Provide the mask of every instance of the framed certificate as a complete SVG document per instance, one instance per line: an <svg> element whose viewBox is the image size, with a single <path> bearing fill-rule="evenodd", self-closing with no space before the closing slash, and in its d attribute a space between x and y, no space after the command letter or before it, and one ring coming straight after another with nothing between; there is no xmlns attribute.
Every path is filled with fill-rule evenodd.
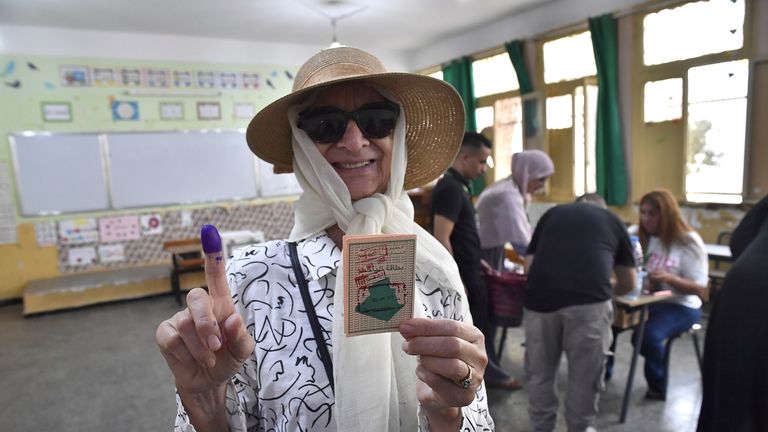
<svg viewBox="0 0 768 432"><path fill-rule="evenodd" d="M234 108L235 119L251 119L254 115L254 105L251 103L235 103Z"/></svg>
<svg viewBox="0 0 768 432"><path fill-rule="evenodd" d="M216 120L221 119L221 111L219 102L197 102L197 112L199 120Z"/></svg>
<svg viewBox="0 0 768 432"><path fill-rule="evenodd" d="M159 106L160 110L160 118L163 120L183 120L184 116L184 111L182 102L160 102Z"/></svg>

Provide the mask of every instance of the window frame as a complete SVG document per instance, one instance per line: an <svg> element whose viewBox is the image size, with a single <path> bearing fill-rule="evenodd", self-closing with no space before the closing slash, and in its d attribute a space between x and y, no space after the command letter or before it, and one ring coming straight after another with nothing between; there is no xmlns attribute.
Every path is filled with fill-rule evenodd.
<svg viewBox="0 0 768 432"><path fill-rule="evenodd" d="M644 140L647 127L644 120L645 93L643 88L647 82L676 78L682 79L682 114L680 119L654 123L658 125L678 122L682 125L682 133L679 138L682 145L682 164L679 168L679 191L674 187L669 188L682 204L694 206L706 205L727 206L741 205L714 201L708 202L688 201L686 183L688 142L689 138L688 123L688 72L691 68L744 59L748 60L752 59L752 40L753 28L751 19L753 6L751 1L745 0L745 8L743 30L744 40L741 48L724 52L707 54L697 57L653 65L644 65L644 33L643 23L646 16L667 9L676 8L697 0L680 0L682 1L661 4L633 15L634 39L635 54L633 58L633 80L631 96L633 113L633 158L642 150L637 148ZM745 162L743 168L742 190L741 197L744 203L748 198L748 180L751 176L749 165L746 161L749 156L748 130L744 138ZM637 199L646 192L637 190L635 179L647 175L648 166L644 166L645 172L641 174L633 169L632 189ZM746 99L749 107L749 93Z"/></svg>

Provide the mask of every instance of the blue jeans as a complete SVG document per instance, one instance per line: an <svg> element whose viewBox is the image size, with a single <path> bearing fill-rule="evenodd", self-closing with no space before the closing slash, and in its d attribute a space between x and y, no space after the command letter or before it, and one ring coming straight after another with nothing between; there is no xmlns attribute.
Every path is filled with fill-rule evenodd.
<svg viewBox="0 0 768 432"><path fill-rule="evenodd" d="M673 303L663 303L649 306L649 316L646 324L640 351L645 359L644 373L649 389L665 395L667 375L665 360L665 341L670 337L690 329L692 325L699 321L701 314L701 310ZM636 343L637 335L636 332L633 336L633 344Z"/></svg>

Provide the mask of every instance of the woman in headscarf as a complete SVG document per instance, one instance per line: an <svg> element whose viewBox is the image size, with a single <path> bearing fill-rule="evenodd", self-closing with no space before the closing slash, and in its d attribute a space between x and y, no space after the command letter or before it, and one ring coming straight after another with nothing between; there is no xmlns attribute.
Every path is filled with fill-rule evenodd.
<svg viewBox="0 0 768 432"><path fill-rule="evenodd" d="M439 176L452 162L462 137L464 121L462 102L457 93L444 82L417 74L387 73L380 61L365 51L344 47L323 50L308 60L296 75L293 92L262 109L251 122L246 135L249 147L258 156L275 165L276 171L294 171L304 191L295 205L295 223L289 238L252 246L234 252L225 271L218 234L210 225L202 233L209 293L197 288L187 295L187 308L159 325L156 340L176 380L178 408L176 430L261 430L361 431L493 430L482 379L487 360L482 335L472 324L461 281L452 257L432 236L413 222L413 207L404 189L420 186ZM399 332L345 337L343 271L341 260L342 237L346 234L380 234L385 233L416 234L414 316L400 325Z"/></svg>
<svg viewBox="0 0 768 432"><path fill-rule="evenodd" d="M532 232L526 210L532 194L542 188L547 180L554 172L554 164L547 154L539 150L525 150L512 155L512 172L510 176L496 182L487 188L480 194L477 204L477 210L480 240L485 261L496 270L502 270L505 255L504 250L506 244L510 243L519 256L524 257Z"/></svg>

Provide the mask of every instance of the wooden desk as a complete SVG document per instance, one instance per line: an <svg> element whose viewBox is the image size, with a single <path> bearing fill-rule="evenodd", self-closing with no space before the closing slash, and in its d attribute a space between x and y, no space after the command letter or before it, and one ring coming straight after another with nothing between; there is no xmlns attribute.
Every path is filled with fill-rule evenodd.
<svg viewBox="0 0 768 432"><path fill-rule="evenodd" d="M179 279L180 274L204 271L204 258L201 243L199 238L191 238L189 239L183 239L167 241L163 245L163 249L172 254L172 266L170 278L171 280L171 290L175 297L178 304L181 305L181 293Z"/></svg>
<svg viewBox="0 0 768 432"><path fill-rule="evenodd" d="M648 307L652 304L658 303L666 301L672 297L671 293L664 295L642 295L633 300L628 300L622 296L618 296L614 297L614 302L620 307L628 312L641 311L640 321L637 327L637 341L634 345L630 368L623 398L620 416L620 424L626 421L629 400L633 384L637 361L643 337L648 316ZM614 328L614 341L618 334L627 329L620 329Z"/></svg>

